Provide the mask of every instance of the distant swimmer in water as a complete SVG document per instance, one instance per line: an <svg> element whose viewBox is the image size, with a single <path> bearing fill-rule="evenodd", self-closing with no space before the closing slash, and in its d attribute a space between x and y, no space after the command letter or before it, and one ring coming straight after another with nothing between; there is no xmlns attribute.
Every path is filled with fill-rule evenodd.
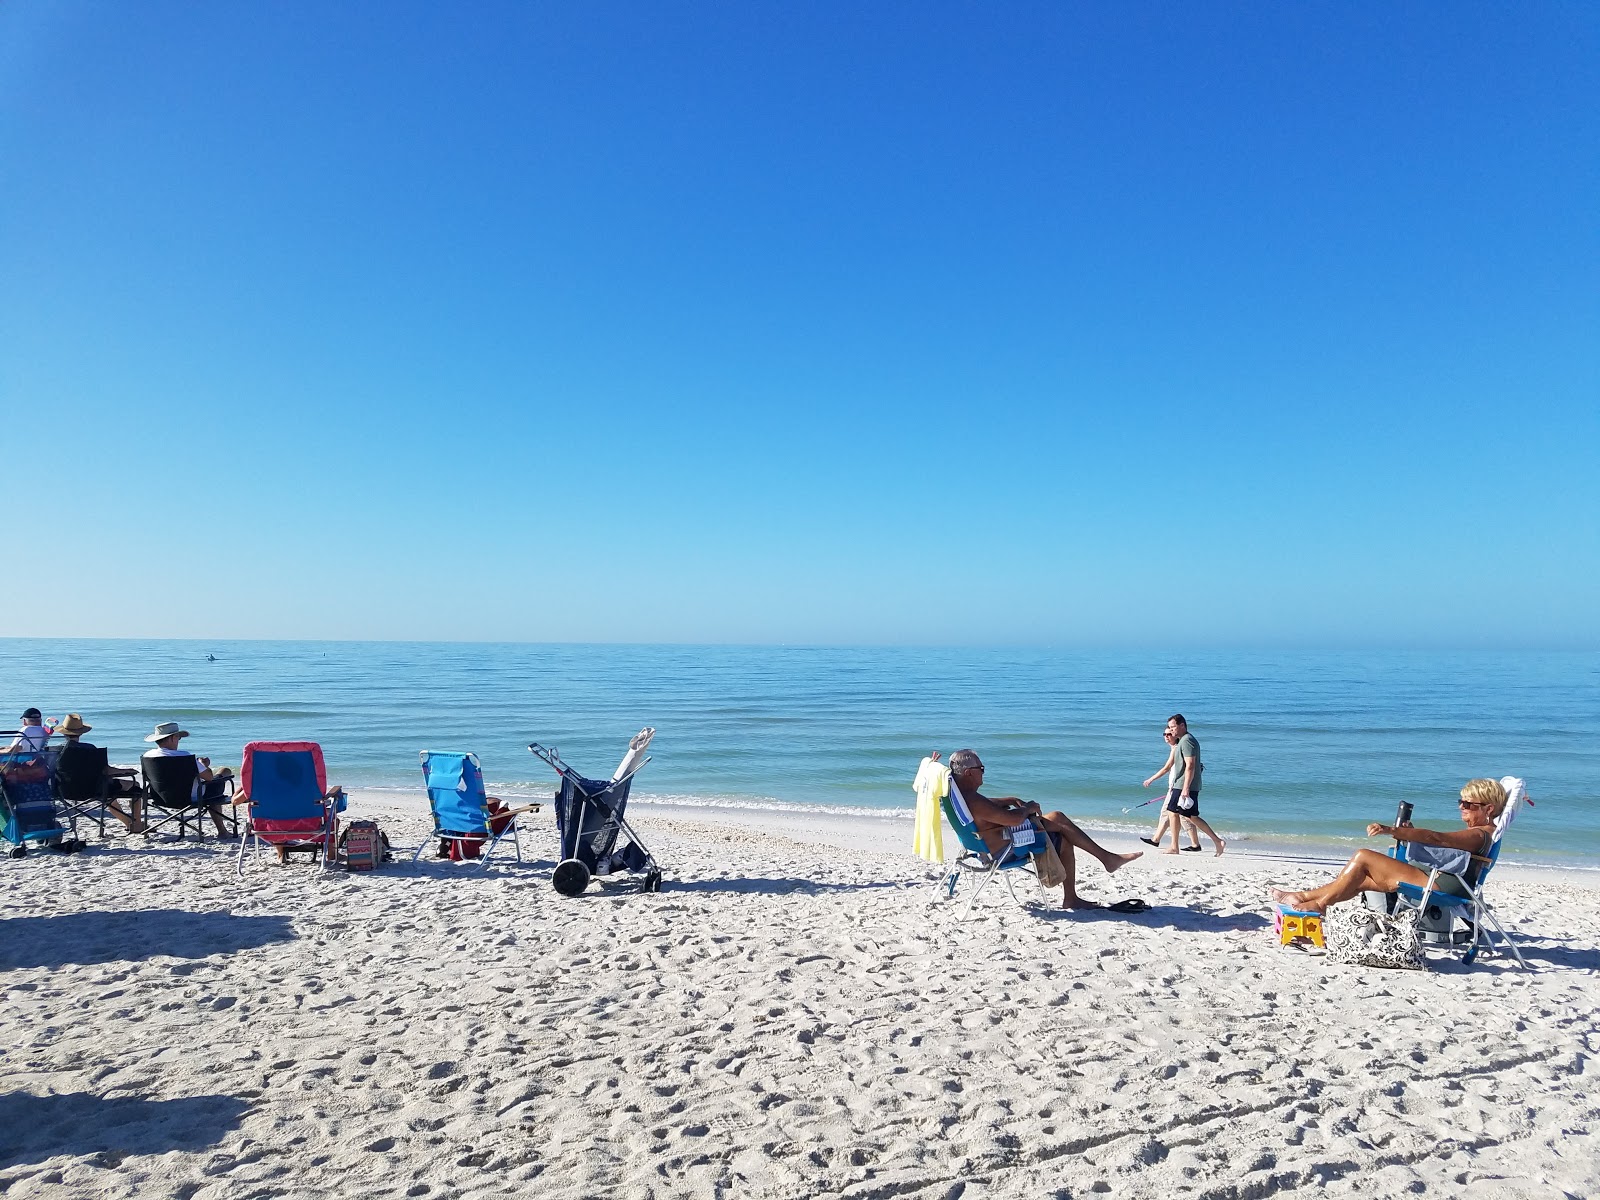
<svg viewBox="0 0 1600 1200"><path fill-rule="evenodd" d="M206 657L208 661L213 662L217 660L214 654L208 654Z"/></svg>

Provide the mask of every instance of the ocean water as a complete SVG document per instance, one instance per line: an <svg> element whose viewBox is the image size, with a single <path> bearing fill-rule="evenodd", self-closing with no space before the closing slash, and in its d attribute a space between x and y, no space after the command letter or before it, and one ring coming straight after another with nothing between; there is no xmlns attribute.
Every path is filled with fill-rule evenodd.
<svg viewBox="0 0 1600 1200"><path fill-rule="evenodd" d="M971 746L984 757L991 794L1019 794L1101 826L1148 829L1157 807L1122 812L1155 794L1139 787L1166 757L1160 730L1170 713L1183 711L1204 749L1203 814L1226 837L1286 840L1337 848L1362 842L1365 822L1391 819L1400 799L1415 802L1417 823L1453 828L1458 787L1471 776L1523 775L1537 806L1521 816L1505 852L1507 859L1600 868L1600 738L1589 724L1600 711L1600 653L1204 653L1177 655L1006 649L841 648L330 642L234 642L0 639L0 725L31 704L54 716L80 711L116 761L133 762L155 722L177 719L193 734L185 748L235 766L247 740L312 739L323 745L332 781L354 788L420 788L419 749L469 749L479 754L489 781L504 794L548 794L554 776L526 750L530 740L555 746L580 773L609 777L632 734L648 723L659 730L635 795L675 804L911 810L910 782L923 754Z"/></svg>

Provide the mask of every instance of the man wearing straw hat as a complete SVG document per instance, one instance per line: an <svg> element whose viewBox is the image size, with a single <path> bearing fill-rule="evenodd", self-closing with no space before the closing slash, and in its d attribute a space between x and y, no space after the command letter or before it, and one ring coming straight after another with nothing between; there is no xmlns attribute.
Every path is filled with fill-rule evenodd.
<svg viewBox="0 0 1600 1200"><path fill-rule="evenodd" d="M111 766L108 762L103 769L108 783L105 808L120 822L129 833L141 833L146 830L142 817L143 791L136 781L137 772L131 768ZM66 740L61 755L66 756L73 746L95 751L98 748L80 739L93 728L76 713L68 713L55 731ZM129 801L131 813L123 810L117 802L121 798Z"/></svg>
<svg viewBox="0 0 1600 1200"><path fill-rule="evenodd" d="M226 796L219 782L232 774L231 768L224 767L213 773L209 758L197 757L198 772L192 795L195 800L206 807L216 827L219 838L229 837L229 832L222 813L220 801ZM146 736L145 741L155 743L154 748L145 752L143 758L194 756L189 752L178 748L179 740L190 735L175 722L164 722L156 726L152 734Z"/></svg>

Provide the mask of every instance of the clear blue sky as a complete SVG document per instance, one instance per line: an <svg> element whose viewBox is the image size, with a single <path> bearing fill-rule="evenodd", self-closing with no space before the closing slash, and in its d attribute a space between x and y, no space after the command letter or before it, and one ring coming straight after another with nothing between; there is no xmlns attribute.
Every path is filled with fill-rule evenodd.
<svg viewBox="0 0 1600 1200"><path fill-rule="evenodd" d="M1588 3L1420 5L1210 4L97 4L15 0L0 6L0 490L10 522L0 632L45 635L1186 645L1190 644L1600 646L1600 7Z"/></svg>

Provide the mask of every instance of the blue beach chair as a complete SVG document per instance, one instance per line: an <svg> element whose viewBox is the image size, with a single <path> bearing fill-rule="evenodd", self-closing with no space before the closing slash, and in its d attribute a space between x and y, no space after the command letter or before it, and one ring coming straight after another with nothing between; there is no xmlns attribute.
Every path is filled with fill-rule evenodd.
<svg viewBox="0 0 1600 1200"><path fill-rule="evenodd" d="M1484 894L1485 883L1500 854L1504 831L1502 826L1495 834L1486 856L1473 856L1473 865L1463 876L1433 867L1425 886L1401 882L1397 888L1398 902L1428 916L1450 918L1446 944L1460 948L1462 962L1469 965L1475 961L1481 949L1496 950L1501 946L1507 949L1523 969L1530 969ZM1466 929L1455 929L1455 920L1464 921Z"/></svg>
<svg viewBox="0 0 1600 1200"><path fill-rule="evenodd" d="M562 761L556 749L530 743L529 750L557 771L561 781L554 803L562 856L553 875L553 885L563 896L581 895L593 875L606 876L618 870L643 873L642 892L660 892L663 872L624 815L633 777L650 759L644 754L655 732L648 726L631 740L628 751L610 781L590 780L579 775ZM628 839L620 849L617 844L619 835L625 833Z"/></svg>
<svg viewBox="0 0 1600 1200"><path fill-rule="evenodd" d="M970 872L981 873L982 877L962 911L963 915L970 910L983 890L998 876L1005 881L1012 898L1020 905L1024 902L1017 896L1010 876L1000 873L1020 869L1035 873L1030 856L1042 849L1046 832L1033 821L1010 831L1010 842L998 856L991 851L979 832L974 819L952 775L949 781L949 793L940 801L944 812L963 849L939 882L948 897L953 898L961 875Z"/></svg>
<svg viewBox="0 0 1600 1200"><path fill-rule="evenodd" d="M237 804L248 804L248 819L240 837L236 871L242 878L246 848L253 845L258 860L262 844L273 846L284 863L290 851L309 851L314 861L320 854L324 870L332 867L336 856L339 814L347 806L341 787L327 788L322 749L316 742L250 742L244 747Z"/></svg>
<svg viewBox="0 0 1600 1200"><path fill-rule="evenodd" d="M540 808L534 804L515 809L493 810L490 803L498 799L487 796L479 760L473 753L421 751L420 758L434 823L434 838L463 844L468 858L479 858L484 868L499 841L510 835L518 862L522 862L518 814ZM431 840L418 846L413 862L417 860Z"/></svg>

